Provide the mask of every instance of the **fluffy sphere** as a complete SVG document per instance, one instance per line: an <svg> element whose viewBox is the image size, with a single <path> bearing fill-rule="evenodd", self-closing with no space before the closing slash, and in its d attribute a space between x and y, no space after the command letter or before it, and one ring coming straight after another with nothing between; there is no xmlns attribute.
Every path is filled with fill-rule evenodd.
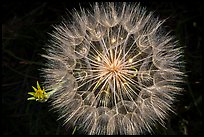
<svg viewBox="0 0 204 137"><path fill-rule="evenodd" d="M152 127L159 123L165 127L165 120L171 111L173 112L172 107L176 96L182 89L178 86L183 80L184 73L182 71L183 63L181 58L183 55L181 48L178 47L176 39L162 28L163 20L159 20L159 18L154 16L152 12L148 12L138 4L132 4L123 3L119 4L113 3L96 3L91 10L86 10L82 8L79 12L73 12L73 17L71 21L65 19L58 25L54 26L54 30L51 34L50 42L47 45L46 54L42 56L47 59L46 67L42 69L42 75L45 79L44 85L50 90L54 91L51 97L52 106L59 114L59 118L63 120L65 125L74 127L88 134L143 134L147 132L152 132Z"/></svg>

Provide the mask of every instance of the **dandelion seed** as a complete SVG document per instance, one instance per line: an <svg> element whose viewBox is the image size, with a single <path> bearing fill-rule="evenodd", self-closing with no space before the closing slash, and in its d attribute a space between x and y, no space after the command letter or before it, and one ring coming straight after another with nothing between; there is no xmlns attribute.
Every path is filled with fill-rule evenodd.
<svg viewBox="0 0 204 137"><path fill-rule="evenodd" d="M42 69L42 75L45 79L45 87L50 90L50 98L53 107L59 114L59 118L64 120L63 125L75 127L74 132L78 126L82 132L89 134L144 134L148 132L152 133L152 128L158 124L165 126L165 120L173 110L173 105L176 95L183 89L178 86L183 82L184 74L182 70L183 66L182 58L183 54L182 50L178 46L176 39L163 29L162 25L164 21L160 21L159 18L148 12L138 4L128 4L124 2L119 5L116 3L104 3L100 4L96 3L93 7L93 12L83 9L79 12L73 12L73 25L64 20L59 25L55 26L52 35L52 40L48 45L46 55L42 55L47 59L47 67ZM39 99L44 99L40 96L35 96Z"/></svg>
<svg viewBox="0 0 204 137"><path fill-rule="evenodd" d="M133 61L133 59L131 57L128 61L128 63L132 63Z"/></svg>
<svg viewBox="0 0 204 137"><path fill-rule="evenodd" d="M111 40L111 44L114 44L116 41L117 40L113 37Z"/></svg>
<svg viewBox="0 0 204 137"><path fill-rule="evenodd" d="M97 57L97 61L100 62L101 60L101 59L98 55Z"/></svg>

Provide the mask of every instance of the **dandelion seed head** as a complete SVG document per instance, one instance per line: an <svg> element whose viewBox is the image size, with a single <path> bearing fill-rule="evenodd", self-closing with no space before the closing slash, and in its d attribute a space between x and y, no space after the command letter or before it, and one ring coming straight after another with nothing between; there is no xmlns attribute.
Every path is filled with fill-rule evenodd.
<svg viewBox="0 0 204 137"><path fill-rule="evenodd" d="M55 29L51 34L51 40L46 50L48 55L43 55L47 60L47 67L42 69L42 75L45 79L45 85L47 89L56 91L51 96L52 105L59 113L59 119L64 119L64 125L76 127L88 134L143 134L147 132L152 132L152 127L159 123L164 126L170 112L173 112L172 106L176 96L182 90L178 85L183 82L184 73L182 71L183 64L181 59L182 57L182 50L177 47L177 42L174 37L169 35L162 27L163 21L153 15L152 12L148 13L146 9L141 7L140 4L128 4L124 2L119 5L115 3L104 3L100 4L96 3L93 7L93 11L83 9L79 12L74 11L73 18L73 23L71 24L64 20L58 25L53 28Z"/></svg>

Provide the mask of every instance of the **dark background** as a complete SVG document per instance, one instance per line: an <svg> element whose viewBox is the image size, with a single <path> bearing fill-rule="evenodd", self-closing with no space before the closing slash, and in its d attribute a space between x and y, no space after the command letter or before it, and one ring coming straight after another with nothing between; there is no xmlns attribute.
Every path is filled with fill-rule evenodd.
<svg viewBox="0 0 204 137"><path fill-rule="evenodd" d="M61 17L66 15L67 8L70 12L74 8L79 9L79 2L75 2L73 0L59 1L40 1L7 1L2 2L2 51L2 72L1 76L2 80L1 84L2 104L2 125L3 135L58 135L71 134L72 130L65 131L65 127L61 126L61 121L57 121L57 115L50 110L49 103L41 103L33 101L27 101L27 92L33 91L32 86L36 86L36 81L42 81L40 78L38 69L40 69L43 63L41 58L39 55L44 52L42 49L48 38L48 34L52 29L51 25L59 23L61 21ZM167 125L167 130L159 130L154 134L162 134L193 135L203 134L202 127L202 66L202 50L201 46L202 38L201 34L202 30L202 26L201 21L203 17L203 6L202 2L193 0L192 2L186 1L141 1L141 6L146 6L149 11L155 11L155 14L160 16L161 19L169 18L165 24L168 29L172 30L184 48L185 59L186 65L187 83L184 87L185 91L182 96L179 97L175 108L178 115L172 115ZM82 7L88 7L89 4L85 2L80 2Z"/></svg>

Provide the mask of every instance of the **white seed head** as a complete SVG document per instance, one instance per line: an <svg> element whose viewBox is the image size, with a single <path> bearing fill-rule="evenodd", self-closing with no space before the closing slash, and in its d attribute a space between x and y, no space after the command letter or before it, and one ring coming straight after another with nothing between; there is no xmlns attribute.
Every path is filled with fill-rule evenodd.
<svg viewBox="0 0 204 137"><path fill-rule="evenodd" d="M183 74L182 70L183 64L181 58L183 54L181 48L177 48L177 42L174 37L169 35L162 27L164 20L160 21L159 18L148 12L138 4L133 5L125 3L118 4L114 3L106 3L100 4L96 3L93 7L93 12L83 9L79 12L73 12L73 23L71 24L64 19L61 24L55 26L50 42L47 49L47 55L43 55L47 60L47 67L42 69L46 88L56 91L51 97L52 105L59 113L59 118L64 120L65 125L76 127L88 134L144 134L147 132L152 132L152 127L158 123L165 127L165 119L167 119L169 112L173 111L172 108L176 96L181 90L178 83L183 82Z"/></svg>

